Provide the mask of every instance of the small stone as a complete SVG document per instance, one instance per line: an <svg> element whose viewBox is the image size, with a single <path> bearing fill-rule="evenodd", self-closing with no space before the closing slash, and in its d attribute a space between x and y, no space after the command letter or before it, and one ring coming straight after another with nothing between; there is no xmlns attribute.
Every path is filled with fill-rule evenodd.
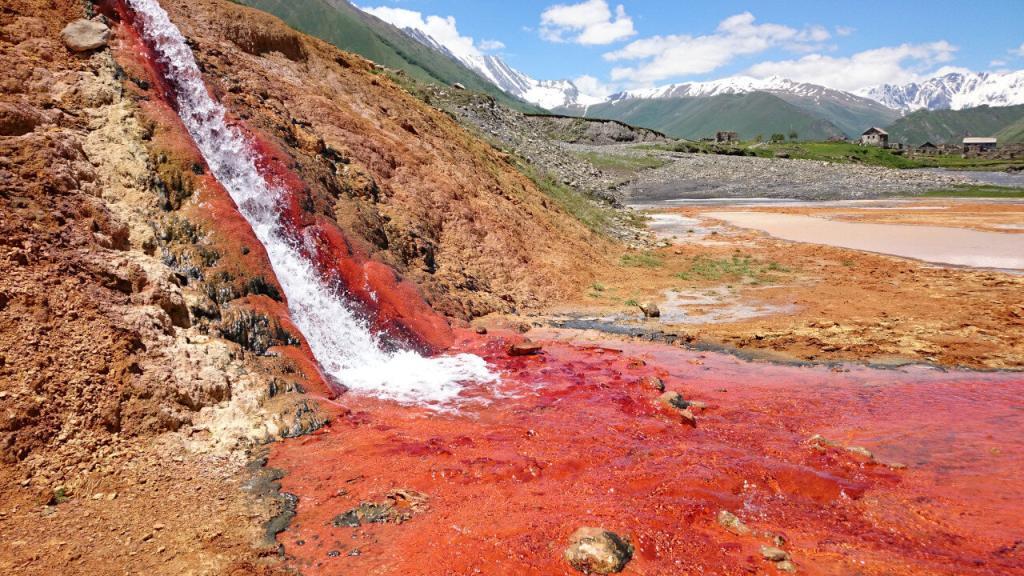
<svg viewBox="0 0 1024 576"><path fill-rule="evenodd" d="M165 527L165 525L161 523L157 523L153 525L153 529L157 531L163 530Z"/></svg>
<svg viewBox="0 0 1024 576"><path fill-rule="evenodd" d="M736 515L726 510L720 510L717 515L717 522L730 533L741 536L749 534L751 531Z"/></svg>
<svg viewBox="0 0 1024 576"><path fill-rule="evenodd" d="M796 573L797 569L796 564L789 560L784 560L776 563L776 568L780 571L790 573Z"/></svg>
<svg viewBox="0 0 1024 576"><path fill-rule="evenodd" d="M760 551L763 557L767 560L774 562L782 562L790 559L789 553L779 548L772 546L761 545Z"/></svg>
<svg viewBox="0 0 1024 576"><path fill-rule="evenodd" d="M675 391L665 391L659 398L659 402L668 407L680 410L689 409L690 403L685 400L682 395Z"/></svg>
<svg viewBox="0 0 1024 576"><path fill-rule="evenodd" d="M475 329L475 333L479 335L484 335L488 334L488 331L486 327L481 326L477 326Z"/></svg>
<svg viewBox="0 0 1024 576"><path fill-rule="evenodd" d="M655 376L645 376L640 379L639 383L645 388L661 392L665 392L665 385L662 379Z"/></svg>
<svg viewBox="0 0 1024 576"><path fill-rule="evenodd" d="M564 558L575 569L586 574L609 574L621 572L632 557L634 549L630 543L616 534L600 528L588 527L582 527L572 534L569 540L570 544L564 553Z"/></svg>
<svg viewBox="0 0 1024 576"><path fill-rule="evenodd" d="M332 550L327 553L328 558L329 557L334 558L341 556L341 552L338 550Z"/></svg>
<svg viewBox="0 0 1024 576"><path fill-rule="evenodd" d="M117 492L113 492L108 494L107 495L107 499L108 501L112 501L116 499L118 495L118 493Z"/></svg>
<svg viewBox="0 0 1024 576"><path fill-rule="evenodd" d="M655 303L651 302L647 302L639 305L640 310L642 311L645 317L650 318L658 318L661 316L659 307Z"/></svg>
<svg viewBox="0 0 1024 576"><path fill-rule="evenodd" d="M75 52L84 52L94 50L106 46L109 40L111 32L108 26L101 22L79 19L68 24L61 32L61 38L66 47Z"/></svg>
<svg viewBox="0 0 1024 576"><path fill-rule="evenodd" d="M510 356L527 356L540 354L543 349L542 345L533 342L526 339L525 341L511 345L507 351Z"/></svg>

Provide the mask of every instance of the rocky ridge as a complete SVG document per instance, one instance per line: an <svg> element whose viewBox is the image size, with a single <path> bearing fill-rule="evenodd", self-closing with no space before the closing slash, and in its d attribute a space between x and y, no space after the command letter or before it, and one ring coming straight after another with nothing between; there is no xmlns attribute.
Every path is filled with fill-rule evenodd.
<svg viewBox="0 0 1024 576"><path fill-rule="evenodd" d="M928 171L902 170L821 161L670 152L625 145L599 147L574 145L573 150L622 155L628 157L653 156L666 159L667 163L662 167L639 172L634 180L621 188L624 201L631 204L644 204L677 198L756 197L826 200L872 198L899 195L913 195L936 189L948 188L966 182L962 176Z"/></svg>

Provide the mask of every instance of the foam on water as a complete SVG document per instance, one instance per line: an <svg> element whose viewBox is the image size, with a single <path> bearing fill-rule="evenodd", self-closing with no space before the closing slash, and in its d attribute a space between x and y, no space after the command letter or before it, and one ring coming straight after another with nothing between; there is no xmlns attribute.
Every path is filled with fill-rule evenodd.
<svg viewBox="0 0 1024 576"><path fill-rule="evenodd" d="M481 357L466 354L428 358L407 350L385 351L366 321L336 288L326 283L290 238L281 222L279 205L283 192L263 177L257 168L255 153L243 133L227 123L225 109L209 95L192 52L182 35L156 0L126 0L137 16L141 34L154 51L174 89L181 119L219 182L225 187L265 248L276 276L286 294L291 318L304 335L323 370L353 390L407 403L449 403L456 400L467 382L489 383L498 380Z"/></svg>

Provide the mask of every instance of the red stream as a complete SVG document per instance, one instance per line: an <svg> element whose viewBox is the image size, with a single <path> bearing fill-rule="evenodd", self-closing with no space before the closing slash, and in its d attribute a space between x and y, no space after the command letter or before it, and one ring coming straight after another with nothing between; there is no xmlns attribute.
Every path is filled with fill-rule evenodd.
<svg viewBox="0 0 1024 576"><path fill-rule="evenodd" d="M1024 575L1024 488L1018 476L1024 462L1024 375L942 372L923 368L847 371L746 362L724 354L701 354L658 344L610 344L608 349L556 341L560 333L547 333L544 355L512 358L504 352L508 334L482 338L460 332L455 350L481 354L502 374L503 383L494 390L470 388L459 411L440 412L349 395L330 426L310 436L277 443L270 464L286 471L282 489L298 496L297 518L279 539L292 563L306 574L573 574L561 557L568 536L579 526L601 526L628 538L637 548L625 574L771 574L777 570L757 552L769 533L781 535L801 574L860 575ZM337 278L374 318L376 329L430 350L445 349L455 336L413 288L351 246L334 224L304 213L298 205L306 186L290 171L287 156L252 129L246 129L261 156L261 171L289 191L284 216L294 233L314 240L308 254L327 278ZM429 495L429 510L403 523L334 528L331 519L365 501L379 501L393 489L410 489ZM669 389L708 404L694 429L654 401L659 394L639 382L648 374L664 377ZM174 107L172 94L150 51L129 26L120 26L118 59L142 59L167 106ZM714 519L723 508L736 514L756 533L739 537L723 530ZM207 182L214 208L232 206L222 188ZM837 445L819 451L807 440L819 433ZM130 22L130 13L113 0L106 13ZM251 235L229 214L222 224L240 236ZM857 445L875 452L874 461L842 449Z"/></svg>
<svg viewBox="0 0 1024 576"><path fill-rule="evenodd" d="M718 510L734 511L756 533L781 534L801 574L861 575L976 574L1024 574L1024 486L1019 477L1024 457L1024 377L1018 374L949 373L920 367L896 370L852 368L847 371L746 362L725 354L702 354L659 344L609 344L625 351L547 341L544 356L509 358L500 343L463 335L460 347L481 354L502 371L504 397L446 414L351 395L345 399L352 415L341 414L330 427L312 436L276 444L270 464L286 471L282 490L298 495L298 513L290 529L279 537L289 558L306 574L572 574L561 555L569 535L579 526L600 526L628 537L638 549L625 574L772 574L777 569L759 556L764 535L734 536L715 522ZM430 510L405 523L334 527L331 519L365 501L380 501L393 489L410 489L430 495ZM708 404L694 429L654 402L658 394L638 381L650 373L664 376L669 389ZM807 441L817 433L838 445L821 451ZM874 461L842 449L857 445L874 452ZM489 397L486 391L474 390L467 397Z"/></svg>

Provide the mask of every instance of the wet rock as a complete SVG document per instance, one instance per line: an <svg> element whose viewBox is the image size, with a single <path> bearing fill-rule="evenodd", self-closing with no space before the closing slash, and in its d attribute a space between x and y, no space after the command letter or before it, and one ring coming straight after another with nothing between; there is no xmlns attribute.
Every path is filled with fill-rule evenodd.
<svg viewBox="0 0 1024 576"><path fill-rule="evenodd" d="M336 516L331 523L336 527L358 527L367 523L389 523L400 524L429 509L428 502L429 498L424 494L410 490L396 490L387 494L385 500L377 503L371 502L363 502L359 506Z"/></svg>
<svg viewBox="0 0 1024 576"><path fill-rule="evenodd" d="M475 333L479 335L484 335L488 334L488 331L486 327L481 326L477 326L475 329Z"/></svg>
<svg viewBox="0 0 1024 576"><path fill-rule="evenodd" d="M691 404L684 399L678 392L668 391L663 394L659 397L658 402L668 409L676 413L685 424L696 427L696 417L690 409Z"/></svg>
<svg viewBox="0 0 1024 576"><path fill-rule="evenodd" d="M641 304L638 306L643 313L645 317L650 318L660 318L661 315L659 307L655 303L651 302L647 302Z"/></svg>
<svg viewBox="0 0 1024 576"><path fill-rule="evenodd" d="M569 539L570 544L563 554L566 561L577 570L586 574L609 574L621 572L632 558L633 552L633 546L626 540L614 533L600 528L588 527L580 527Z"/></svg>
<svg viewBox="0 0 1024 576"><path fill-rule="evenodd" d="M655 376L646 376L641 378L639 382L644 388L660 392L665 392L665 385L662 379Z"/></svg>
<svg viewBox="0 0 1024 576"><path fill-rule="evenodd" d="M874 459L873 453L867 449L863 447L857 446L849 446L844 448L848 452L861 456L870 460Z"/></svg>
<svg viewBox="0 0 1024 576"><path fill-rule="evenodd" d="M667 407L679 410L684 410L690 407L690 403L685 400L682 395L675 391L665 391L659 398L659 402Z"/></svg>
<svg viewBox="0 0 1024 576"><path fill-rule="evenodd" d="M527 356L540 354L543 349L542 345L528 340L514 344L509 347L507 351L510 356Z"/></svg>
<svg viewBox="0 0 1024 576"><path fill-rule="evenodd" d="M751 530L734 514L726 510L720 510L717 515L717 522L730 533L741 536L750 534Z"/></svg>
<svg viewBox="0 0 1024 576"><path fill-rule="evenodd" d="M784 560L776 563L776 568L780 571L788 573L796 573L797 569L796 564L789 560Z"/></svg>
<svg viewBox="0 0 1024 576"><path fill-rule="evenodd" d="M61 32L61 38L66 47L75 52L84 52L98 49L107 45L111 32L107 25L98 21L79 19L68 24Z"/></svg>
<svg viewBox="0 0 1024 576"><path fill-rule="evenodd" d="M772 546L761 545L760 551L763 558L772 562L781 562L788 561L790 557L789 553L779 548Z"/></svg>

